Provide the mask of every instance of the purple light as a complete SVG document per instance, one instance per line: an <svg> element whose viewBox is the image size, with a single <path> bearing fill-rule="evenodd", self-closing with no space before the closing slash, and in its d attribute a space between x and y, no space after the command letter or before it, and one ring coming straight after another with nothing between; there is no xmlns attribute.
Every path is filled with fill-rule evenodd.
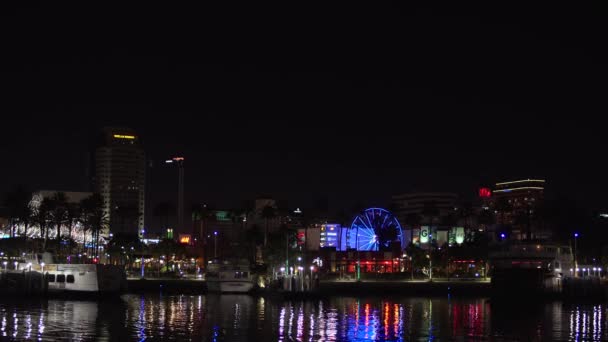
<svg viewBox="0 0 608 342"><path fill-rule="evenodd" d="M217 235L217 231L214 231L214 235Z"/></svg>
<svg viewBox="0 0 608 342"><path fill-rule="evenodd" d="M578 233L574 233L574 237L576 238L580 235Z"/></svg>
<svg viewBox="0 0 608 342"><path fill-rule="evenodd" d="M503 240L505 238L505 234L503 233L501 233L500 236Z"/></svg>

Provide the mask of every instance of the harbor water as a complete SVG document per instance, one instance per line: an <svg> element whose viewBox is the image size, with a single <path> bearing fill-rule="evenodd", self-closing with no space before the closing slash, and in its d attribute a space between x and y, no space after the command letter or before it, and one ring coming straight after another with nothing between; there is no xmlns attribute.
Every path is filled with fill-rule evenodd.
<svg viewBox="0 0 608 342"><path fill-rule="evenodd" d="M0 340L40 340L44 341L73 340L87 341L92 340L149 341L168 340L217 341L427 341L436 340L486 340L503 341L524 340L569 341L580 340L597 341L608 340L606 312L607 306L603 303L576 304L559 301L529 302L494 302L486 298L422 297L338 297L304 301L242 295L139 295L129 294L113 300L83 301L44 299L3 298L0 302Z"/></svg>

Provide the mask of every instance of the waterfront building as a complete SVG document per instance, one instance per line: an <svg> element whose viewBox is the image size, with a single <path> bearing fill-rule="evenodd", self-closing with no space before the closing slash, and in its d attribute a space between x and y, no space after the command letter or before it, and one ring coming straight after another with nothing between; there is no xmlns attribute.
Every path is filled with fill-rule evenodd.
<svg viewBox="0 0 608 342"><path fill-rule="evenodd" d="M509 238L518 240L538 238L548 238L548 232L538 230L535 226L535 219L539 207L543 204L544 198L545 180L541 179L523 179L496 183L490 201L490 209L495 212L497 225L510 227Z"/></svg>

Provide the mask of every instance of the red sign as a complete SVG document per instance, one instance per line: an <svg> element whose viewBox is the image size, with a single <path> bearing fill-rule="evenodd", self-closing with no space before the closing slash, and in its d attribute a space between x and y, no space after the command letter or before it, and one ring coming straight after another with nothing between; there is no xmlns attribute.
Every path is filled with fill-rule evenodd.
<svg viewBox="0 0 608 342"><path fill-rule="evenodd" d="M478 193L480 198L487 198L491 197L491 190L489 188L483 187L484 188L480 188Z"/></svg>
<svg viewBox="0 0 608 342"><path fill-rule="evenodd" d="M305 232L298 232L297 235L297 245L304 245L305 241Z"/></svg>

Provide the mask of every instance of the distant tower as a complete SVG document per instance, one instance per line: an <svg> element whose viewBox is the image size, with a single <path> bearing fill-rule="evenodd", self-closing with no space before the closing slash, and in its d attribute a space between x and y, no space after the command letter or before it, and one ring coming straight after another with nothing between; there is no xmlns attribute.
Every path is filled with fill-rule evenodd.
<svg viewBox="0 0 608 342"><path fill-rule="evenodd" d="M132 129L117 127L105 127L95 149L94 164L94 190L101 195L105 212L109 218L110 232L137 233L144 228L145 203L145 171L146 167L144 150L141 145L140 139Z"/></svg>

